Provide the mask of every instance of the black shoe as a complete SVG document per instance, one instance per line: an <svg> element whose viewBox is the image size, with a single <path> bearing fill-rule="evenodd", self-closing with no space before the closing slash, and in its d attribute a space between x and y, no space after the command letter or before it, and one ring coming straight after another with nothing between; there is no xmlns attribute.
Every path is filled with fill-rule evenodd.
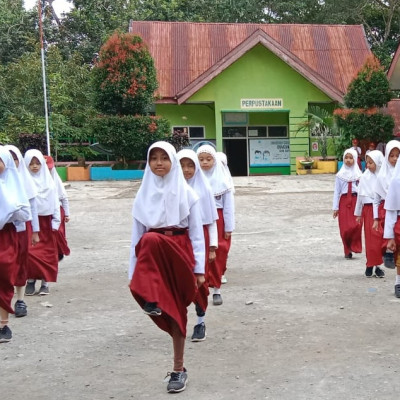
<svg viewBox="0 0 400 400"><path fill-rule="evenodd" d="M382 269L377 266L375 268L375 273L376 277L380 278L384 278L385 277L385 273Z"/></svg>
<svg viewBox="0 0 400 400"><path fill-rule="evenodd" d="M58 258L59 263L62 259L63 261L64 255L65 254L59 254L58 257Z"/></svg>
<svg viewBox="0 0 400 400"><path fill-rule="evenodd" d="M394 254L391 252L386 252L383 257L384 261L384 265L386 268L393 269L395 268Z"/></svg>
<svg viewBox="0 0 400 400"><path fill-rule="evenodd" d="M6 324L4 327L0 329L0 343L4 343L9 342L12 338L12 332L8 326Z"/></svg>
<svg viewBox="0 0 400 400"><path fill-rule="evenodd" d="M49 287L44 285L43 284L40 288L39 292L37 293L41 296L45 295L49 295L50 294L49 289Z"/></svg>
<svg viewBox="0 0 400 400"><path fill-rule="evenodd" d="M167 388L168 393L175 393L182 392L186 387L187 381L188 383L188 378L186 369L184 367L184 370L180 372L174 372L170 373L170 379Z"/></svg>
<svg viewBox="0 0 400 400"><path fill-rule="evenodd" d="M26 303L22 300L17 300L14 306L15 313L15 317L23 317L27 315L27 307Z"/></svg>
<svg viewBox="0 0 400 400"><path fill-rule="evenodd" d="M396 284L394 288L395 290L395 296L398 298L400 298L400 284Z"/></svg>
<svg viewBox="0 0 400 400"><path fill-rule="evenodd" d="M143 310L145 314L152 316L160 316L162 313L161 309L157 307L157 304L152 302L146 302L144 305Z"/></svg>
<svg viewBox="0 0 400 400"><path fill-rule="evenodd" d="M352 253L351 252L345 255L345 259L352 259Z"/></svg>
<svg viewBox="0 0 400 400"><path fill-rule="evenodd" d="M213 305L218 306L216 305L221 305L223 304L223 300L222 299L221 294L213 294Z"/></svg>
<svg viewBox="0 0 400 400"><path fill-rule="evenodd" d="M206 339L206 328L204 322L202 322L194 327L193 336L192 334L191 340L192 342L196 342L203 341Z"/></svg>
<svg viewBox="0 0 400 400"><path fill-rule="evenodd" d="M25 288L25 295L30 296L35 295L36 291L35 286L36 281L28 282L30 281L28 281Z"/></svg>
<svg viewBox="0 0 400 400"><path fill-rule="evenodd" d="M373 274L373 267L367 267L365 271L365 275L367 278L371 278Z"/></svg>

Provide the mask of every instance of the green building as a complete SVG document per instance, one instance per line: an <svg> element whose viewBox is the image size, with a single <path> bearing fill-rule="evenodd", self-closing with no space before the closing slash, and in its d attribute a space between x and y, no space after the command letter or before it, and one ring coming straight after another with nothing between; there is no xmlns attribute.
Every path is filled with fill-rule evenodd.
<svg viewBox="0 0 400 400"><path fill-rule="evenodd" d="M348 85L371 53L362 25L236 24L131 21L129 31L142 37L154 59L159 83L155 112L167 118L175 132L187 132L194 146L205 141L213 142L218 150L226 153L232 174L236 176L263 174L294 174L296 170L296 157L309 153L314 156L319 155L318 143L312 140L307 132L298 132L299 123L304 121L305 112L310 105L320 105L332 109L343 101Z"/></svg>

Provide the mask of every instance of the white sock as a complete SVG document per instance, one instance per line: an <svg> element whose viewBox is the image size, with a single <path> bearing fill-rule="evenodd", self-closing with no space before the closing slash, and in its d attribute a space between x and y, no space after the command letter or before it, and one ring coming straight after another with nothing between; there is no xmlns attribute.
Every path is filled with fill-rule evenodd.
<svg viewBox="0 0 400 400"><path fill-rule="evenodd" d="M41 286L48 287L48 283L44 280L42 280Z"/></svg>
<svg viewBox="0 0 400 400"><path fill-rule="evenodd" d="M213 294L221 294L221 292L220 288L214 288L213 290Z"/></svg>
<svg viewBox="0 0 400 400"><path fill-rule="evenodd" d="M199 317L198 315L197 320L197 325L198 325L204 322L205 320L205 316Z"/></svg>
<svg viewBox="0 0 400 400"><path fill-rule="evenodd" d="M398 285L396 284L400 284L400 275L396 275L396 280L395 284Z"/></svg>

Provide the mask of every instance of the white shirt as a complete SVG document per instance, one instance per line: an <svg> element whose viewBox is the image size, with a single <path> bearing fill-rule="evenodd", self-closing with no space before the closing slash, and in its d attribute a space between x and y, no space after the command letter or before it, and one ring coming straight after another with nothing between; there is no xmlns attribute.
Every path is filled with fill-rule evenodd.
<svg viewBox="0 0 400 400"><path fill-rule="evenodd" d="M234 216L235 212L234 203L234 196L232 191L229 191L219 196L216 196L215 199L217 209L223 208L223 215L225 227L225 232L233 232L235 228L235 221Z"/></svg>
<svg viewBox="0 0 400 400"><path fill-rule="evenodd" d="M339 210L339 203L341 195L347 194L348 190L348 182L345 181L336 177L335 182L334 194L333 199L333 208L331 208L335 211ZM357 187L358 189L357 181L353 181L352 184L352 193L357 193Z"/></svg>

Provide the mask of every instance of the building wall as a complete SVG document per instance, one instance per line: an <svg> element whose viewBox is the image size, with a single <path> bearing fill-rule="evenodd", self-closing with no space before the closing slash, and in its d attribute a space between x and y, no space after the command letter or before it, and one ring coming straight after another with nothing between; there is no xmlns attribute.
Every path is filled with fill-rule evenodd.
<svg viewBox="0 0 400 400"><path fill-rule="evenodd" d="M309 136L307 132L297 132L299 122L304 121L304 114L309 102L316 103L330 103L331 99L264 46L257 45L204 86L187 101L188 105L179 106L175 105L157 105L156 112L164 116L170 120L172 125L193 125L204 125L206 129L206 137L216 139L217 149L222 151L222 111L249 111L249 123L254 124L263 123L272 125L283 119L287 119L290 137L290 172L295 174L296 166L296 156L302 156L309 151ZM283 99L283 109L271 110L242 110L240 99L252 99L265 98L272 99L276 98ZM193 105L210 101L212 104Z"/></svg>

